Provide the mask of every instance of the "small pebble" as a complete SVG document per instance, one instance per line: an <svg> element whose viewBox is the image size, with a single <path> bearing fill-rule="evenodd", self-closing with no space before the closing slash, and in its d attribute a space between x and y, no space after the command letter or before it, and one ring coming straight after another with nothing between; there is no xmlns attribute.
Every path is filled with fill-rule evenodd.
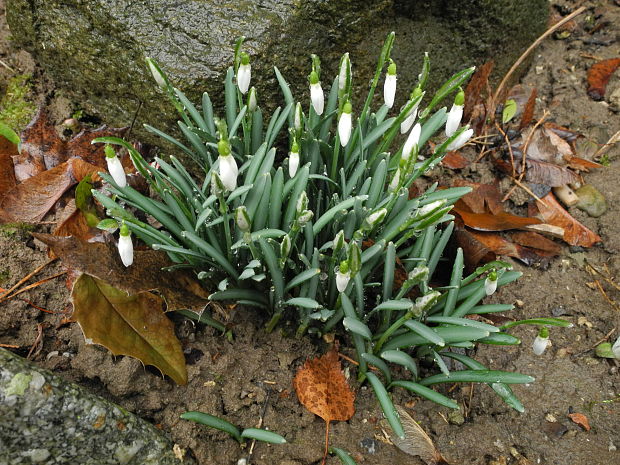
<svg viewBox="0 0 620 465"><path fill-rule="evenodd" d="M586 184L579 188L575 192L579 198L579 201L576 205L576 207L586 212L589 216L597 218L603 215L607 209L607 204L603 195L593 186Z"/></svg>
<svg viewBox="0 0 620 465"><path fill-rule="evenodd" d="M458 410L452 410L448 415L448 419L449 423L460 426L461 425L465 423L465 419L462 413Z"/></svg>

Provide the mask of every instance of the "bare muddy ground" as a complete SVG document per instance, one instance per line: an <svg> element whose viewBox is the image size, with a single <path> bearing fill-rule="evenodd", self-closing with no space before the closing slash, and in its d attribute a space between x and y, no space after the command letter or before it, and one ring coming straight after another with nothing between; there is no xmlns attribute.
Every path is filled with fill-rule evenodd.
<svg viewBox="0 0 620 465"><path fill-rule="evenodd" d="M481 346L474 357L491 368L524 372L537 378L535 384L513 388L527 409L522 415L508 408L488 387L463 385L450 393L464 407L461 418L433 404L397 391L395 401L404 405L429 433L450 464L500 464L605 465L620 462L620 379L617 362L595 357L593 347L615 328L611 341L617 337L620 315L592 283L599 279L611 300L620 300L619 292L586 270L585 263L608 268L611 276L620 276L620 246L618 204L620 200L618 146L610 151L611 165L586 176L586 181L601 190L610 208L601 218L591 218L575 208L569 212L602 237L602 244L586 251L566 248L545 270L515 265L525 276L492 297L491 302L519 304L510 316L517 319L565 315L575 327L551 330L552 346L540 357L530 351L537 330L519 325L510 332L524 341L520 347ZM320 463L325 423L299 405L292 386L292 377L306 358L324 352L327 344L309 337L299 340L289 336L295 329L285 325L271 335L264 332L265 316L249 310L237 310L231 317L235 338L233 344L212 330L178 319L176 327L189 363L189 384L180 388L131 357L114 357L104 348L85 344L80 328L75 323L61 324L70 309L69 294L61 277L0 305L0 343L17 346L14 351L73 381L153 422L202 464L231 465L246 453L228 436L179 419L186 410L198 410L218 415L244 427L256 426L264 408L264 425L288 438L284 446L256 445L251 462L261 465L300 465ZM599 7L608 22L600 31L590 35L582 30L586 15L577 18L578 28L567 40L547 39L536 52L530 69L521 82L538 87L539 107L549 109L553 121L578 131L600 143L620 129L620 115L609 104L609 96L620 91L620 72L609 81L606 101L596 103L586 95L586 70L597 60L620 56L620 7L612 1L584 2ZM367 386L358 387L355 416L349 421L332 424L331 444L350 451L359 464L409 464L422 463L385 443L379 425L381 411ZM7 288L48 259L45 250L22 229L3 225L0 229L0 286ZM461 171L446 170L436 174L448 185L451 177L486 182L495 175L486 159ZM30 65L22 52L12 49L1 9L0 58L17 72ZM39 89L33 99L58 101L43 76L35 74ZM588 417L592 430L586 431L567 418L574 411ZM71 109L55 104L58 121L70 116ZM63 270L57 263L46 268L44 277ZM5 69L0 75L2 91L10 72ZM47 313L29 305L26 300L53 313ZM44 232L50 225L38 225L35 229ZM354 367L345 362L354 380ZM340 463L332 456L327 463Z"/></svg>

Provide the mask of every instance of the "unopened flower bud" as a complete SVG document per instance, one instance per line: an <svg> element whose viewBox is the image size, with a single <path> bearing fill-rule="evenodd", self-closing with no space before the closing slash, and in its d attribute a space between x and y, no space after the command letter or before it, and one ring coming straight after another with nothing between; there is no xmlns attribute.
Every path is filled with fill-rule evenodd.
<svg viewBox="0 0 620 465"><path fill-rule="evenodd" d="M107 166L109 174L111 175L114 181L120 188L124 188L127 184L125 171L120 160L117 156L114 150L111 145L106 145L104 150L106 158Z"/></svg>
<svg viewBox="0 0 620 465"><path fill-rule="evenodd" d="M289 152L289 175L292 179L296 175L299 165L300 159L299 148L298 143L294 142L291 148L291 152Z"/></svg>
<svg viewBox="0 0 620 465"><path fill-rule="evenodd" d="M168 84L165 76L155 61L151 58L147 58L146 60L152 75L154 79L160 88L165 89Z"/></svg>
<svg viewBox="0 0 620 465"><path fill-rule="evenodd" d="M495 292L497 288L497 284L498 276L496 271L495 270L491 272L490 272L486 279L485 280L484 285L485 291L487 296L490 296L495 293Z"/></svg>
<svg viewBox="0 0 620 465"><path fill-rule="evenodd" d="M302 107L300 102L297 102L296 107L295 105L294 120L294 127L296 131L300 131L302 129L303 117L303 112Z"/></svg>
<svg viewBox="0 0 620 465"><path fill-rule="evenodd" d="M302 191L302 192L297 200L296 205L296 210L297 214L300 214L306 210L308 205L308 197L305 191Z"/></svg>
<svg viewBox="0 0 620 465"><path fill-rule="evenodd" d="M255 87L251 87L248 94L247 103L248 110L251 112L255 111L257 107L257 94L256 89Z"/></svg>
<svg viewBox="0 0 620 465"><path fill-rule="evenodd" d="M318 74L314 71L312 71L309 78L310 82L310 90L311 102L315 112L317 115L321 115L324 110L324 93L322 89L321 85L319 81Z"/></svg>
<svg viewBox="0 0 620 465"><path fill-rule="evenodd" d="M333 240L333 243L332 247L335 255L336 254L344 247L345 243L344 231L340 230L335 236Z"/></svg>
<svg viewBox="0 0 620 465"><path fill-rule="evenodd" d="M250 231L251 225L250 219L247 210L246 206L241 206L236 209L235 214L235 220L239 229L243 232L247 232Z"/></svg>
<svg viewBox="0 0 620 465"><path fill-rule="evenodd" d="M387 107L390 108L393 106L396 90L396 83L397 79L396 74L396 65L390 58L390 64L388 68L384 84L384 102Z"/></svg>
<svg viewBox="0 0 620 465"><path fill-rule="evenodd" d="M304 210L300 215L297 220L300 226L300 227L304 227L313 217L313 212L309 210Z"/></svg>
<svg viewBox="0 0 620 465"><path fill-rule="evenodd" d="M462 117L463 113L464 101L464 93L461 89L457 95L447 118L445 129L446 136L449 137L453 135L459 127Z"/></svg>
<svg viewBox="0 0 620 465"><path fill-rule="evenodd" d="M242 94L246 94L248 90L251 79L251 67L248 53L242 52L240 55L241 62L237 71L237 84L239 89Z"/></svg>
<svg viewBox="0 0 620 465"><path fill-rule="evenodd" d="M344 105L338 124L338 132L341 146L344 147L348 144L351 135L352 125L352 108L351 103L347 101Z"/></svg>
<svg viewBox="0 0 620 465"><path fill-rule="evenodd" d="M350 79L351 73L351 64L348 51L342 56L340 64L338 82L339 90L342 91L344 90L348 79Z"/></svg>
<svg viewBox="0 0 620 465"><path fill-rule="evenodd" d="M403 147L402 156L403 160L409 160L414 149L418 145L421 134L421 126L418 122L413 128L407 138Z"/></svg>
<svg viewBox="0 0 620 465"><path fill-rule="evenodd" d="M131 266L133 262L133 244L131 238L131 234L126 224L122 223L120 230L120 234L118 242L118 249L121 260L125 267Z"/></svg>
<svg viewBox="0 0 620 465"><path fill-rule="evenodd" d="M455 139L451 142L447 148L447 151L453 151L458 150L466 144L469 140L473 134L473 129L469 128L464 131Z"/></svg>
<svg viewBox="0 0 620 465"><path fill-rule="evenodd" d="M350 273L348 265L346 261L342 261L336 273L336 287L339 292L345 292L351 278L351 273Z"/></svg>
<svg viewBox="0 0 620 465"><path fill-rule="evenodd" d="M547 347L549 343L549 332L546 327L542 327L539 332L533 343L532 348L535 355L542 355Z"/></svg>
<svg viewBox="0 0 620 465"><path fill-rule="evenodd" d="M280 251L281 259L284 259L288 257L290 253L291 247L291 241L290 236L287 234L283 236L282 241L280 245Z"/></svg>

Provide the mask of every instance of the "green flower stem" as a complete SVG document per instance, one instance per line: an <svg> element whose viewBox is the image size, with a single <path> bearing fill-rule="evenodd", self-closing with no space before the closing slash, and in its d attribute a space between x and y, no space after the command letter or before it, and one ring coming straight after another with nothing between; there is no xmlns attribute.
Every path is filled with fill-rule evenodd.
<svg viewBox="0 0 620 465"><path fill-rule="evenodd" d="M247 244L250 250L253 259L258 260L260 261L262 257L261 255L256 248L252 240L251 233L249 232L245 232L243 238L244 242Z"/></svg>
<svg viewBox="0 0 620 465"><path fill-rule="evenodd" d="M409 320L413 317L413 313L409 311L396 321L382 334L380 338L375 345L374 350L374 354L379 354L383 345L392 334L402 326L403 326L405 322Z"/></svg>
<svg viewBox="0 0 620 465"><path fill-rule="evenodd" d="M279 322L283 314L282 310L280 309L274 313L272 317L268 323L266 327L266 331L267 333L271 333L277 325Z"/></svg>
<svg viewBox="0 0 620 465"><path fill-rule="evenodd" d="M340 141L339 136L337 131L336 133L334 143L334 150L331 167L330 174L330 179L336 181L337 179L336 175L338 171L337 166L338 168L338 162L340 147Z"/></svg>
<svg viewBox="0 0 620 465"><path fill-rule="evenodd" d="M218 196L220 214L221 214L223 218L224 232L226 243L226 249L228 261L232 263L233 262L232 251L232 240L229 221L230 222L228 211L228 208L222 193L219 193Z"/></svg>

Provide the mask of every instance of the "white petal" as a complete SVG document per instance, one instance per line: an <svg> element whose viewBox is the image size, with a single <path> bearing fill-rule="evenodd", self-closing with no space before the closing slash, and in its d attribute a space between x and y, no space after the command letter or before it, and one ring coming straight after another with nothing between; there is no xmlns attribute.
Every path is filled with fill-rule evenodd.
<svg viewBox="0 0 620 465"><path fill-rule="evenodd" d="M118 243L118 249L121 260L125 267L131 266L133 262L133 246L130 234L126 236L120 235Z"/></svg>
<svg viewBox="0 0 620 465"><path fill-rule="evenodd" d="M322 115L324 108L324 94L320 83L311 84L310 88L311 100L314 110L317 115Z"/></svg>
<svg viewBox="0 0 620 465"><path fill-rule="evenodd" d="M450 111L446 122L445 131L447 137L452 136L459 126L462 118L463 112L463 105L459 105L453 104Z"/></svg>
<svg viewBox="0 0 620 465"><path fill-rule="evenodd" d="M299 163L299 153L295 152L290 152L289 155L289 175L292 179L294 177L298 169Z"/></svg>
<svg viewBox="0 0 620 465"><path fill-rule="evenodd" d="M487 277L485 280L484 285L485 291L487 296L494 294L497 288L497 279L493 280Z"/></svg>
<svg viewBox="0 0 620 465"><path fill-rule="evenodd" d="M459 149L467 143L473 134L473 129L470 128L461 133L454 141L448 145L447 151L454 151Z"/></svg>
<svg viewBox="0 0 620 465"><path fill-rule="evenodd" d="M235 189L237 185L238 168L235 159L231 154L226 156L219 156L219 175L222 182L227 191L231 191Z"/></svg>
<svg viewBox="0 0 620 465"><path fill-rule="evenodd" d="M417 116L417 114L419 103L412 108L407 116L403 121L401 124L400 129L401 134L403 134L409 131L413 125Z"/></svg>
<svg viewBox="0 0 620 465"><path fill-rule="evenodd" d="M541 355L545 350L549 342L549 338L545 338L538 336L537 336L534 341L532 348L534 353L537 355Z"/></svg>
<svg viewBox="0 0 620 465"><path fill-rule="evenodd" d="M418 143L420 138L421 132L421 126L418 122L413 128L410 133L404 145L402 154L402 158L406 160L410 158L413 149Z"/></svg>
<svg viewBox="0 0 620 465"><path fill-rule="evenodd" d="M400 168L399 168L394 176L391 181L388 188L389 188L390 191L396 191L400 182Z"/></svg>
<svg viewBox="0 0 620 465"><path fill-rule="evenodd" d="M108 171L118 186L122 188L127 185L125 172L121 162L119 158L115 156L111 158L106 156Z"/></svg>
<svg viewBox="0 0 620 465"><path fill-rule="evenodd" d="M340 141L341 146L345 147L348 143L350 138L352 126L351 118L352 120L351 114L343 112L340 117L338 125L338 130Z"/></svg>
<svg viewBox="0 0 620 465"><path fill-rule="evenodd" d="M336 276L336 285L339 292L345 292L346 289L350 280L350 272L344 273L339 272L341 271L337 271Z"/></svg>
<svg viewBox="0 0 620 465"><path fill-rule="evenodd" d="M240 91L243 94L247 93L250 84L251 78L251 65L249 64L245 65L241 64L238 69L237 76L237 84Z"/></svg>
<svg viewBox="0 0 620 465"><path fill-rule="evenodd" d="M393 105L395 96L396 88L396 74L387 74L384 84L384 99L385 105L390 109Z"/></svg>

